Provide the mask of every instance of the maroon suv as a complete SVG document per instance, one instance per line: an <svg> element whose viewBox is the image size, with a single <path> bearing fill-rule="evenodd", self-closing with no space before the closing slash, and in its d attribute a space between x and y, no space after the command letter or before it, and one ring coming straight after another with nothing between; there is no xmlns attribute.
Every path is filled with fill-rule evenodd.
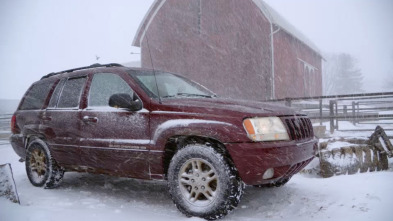
<svg viewBox="0 0 393 221"><path fill-rule="evenodd" d="M305 116L297 113L290 109L258 102L221 99L201 85L175 74L144 69L128 68L115 64L95 65L46 75L28 89L12 119L12 136L10 140L15 152L25 161L27 176L34 186L49 188L56 187L62 179L65 171L74 171L105 174L142 179L167 179L170 193L178 209L189 216L197 216L208 219L221 218L238 205L243 189L244 184L258 186L279 186L284 184L314 158L317 142L314 136L311 121Z"/></svg>

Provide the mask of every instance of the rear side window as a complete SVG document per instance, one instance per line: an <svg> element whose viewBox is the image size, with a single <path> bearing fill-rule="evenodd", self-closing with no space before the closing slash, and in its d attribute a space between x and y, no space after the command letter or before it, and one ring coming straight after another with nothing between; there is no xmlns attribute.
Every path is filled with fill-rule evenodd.
<svg viewBox="0 0 393 221"><path fill-rule="evenodd" d="M55 82L45 82L43 83L38 83L33 85L30 89L25 95L23 102L21 105L20 110L37 110L42 109L43 106L54 83Z"/></svg>
<svg viewBox="0 0 393 221"><path fill-rule="evenodd" d="M53 93L50 101L48 105L48 108L56 108L57 106L57 104L61 91L63 88L65 81L65 79L62 79L57 85Z"/></svg>
<svg viewBox="0 0 393 221"><path fill-rule="evenodd" d="M75 108L79 107L79 103L86 80L86 77L82 77L84 78L79 78L69 79L66 81L60 96L57 107L60 108Z"/></svg>

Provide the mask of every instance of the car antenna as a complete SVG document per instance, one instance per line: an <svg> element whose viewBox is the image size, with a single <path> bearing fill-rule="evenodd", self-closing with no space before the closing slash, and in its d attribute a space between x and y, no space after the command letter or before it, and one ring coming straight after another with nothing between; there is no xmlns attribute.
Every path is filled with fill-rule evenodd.
<svg viewBox="0 0 393 221"><path fill-rule="evenodd" d="M147 46L149 51L150 59L153 71L154 79L155 77L155 82L157 90L158 100L159 98L159 103L162 104L162 102L159 90L157 81L156 72L155 70L153 61L152 56L150 49L148 37L148 34L146 33Z"/></svg>

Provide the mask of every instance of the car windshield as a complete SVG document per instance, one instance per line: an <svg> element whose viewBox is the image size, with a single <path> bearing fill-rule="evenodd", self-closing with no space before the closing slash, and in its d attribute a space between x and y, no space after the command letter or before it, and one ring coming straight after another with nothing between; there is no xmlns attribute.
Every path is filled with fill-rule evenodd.
<svg viewBox="0 0 393 221"><path fill-rule="evenodd" d="M212 92L203 86L183 77L170 73L163 72L143 71L132 71L130 74L139 84L145 91L150 97L157 98L159 97L164 98L184 98L189 97L210 98L217 96Z"/></svg>

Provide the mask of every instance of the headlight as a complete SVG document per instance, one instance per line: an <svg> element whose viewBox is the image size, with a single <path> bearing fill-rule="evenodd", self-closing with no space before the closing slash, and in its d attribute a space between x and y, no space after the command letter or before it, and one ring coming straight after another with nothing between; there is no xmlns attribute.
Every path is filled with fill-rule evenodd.
<svg viewBox="0 0 393 221"><path fill-rule="evenodd" d="M275 117L267 117L265 118L250 118L243 121L243 123L244 127L247 132L249 138L254 141L270 141L289 140L289 137L284 125L280 119L281 118Z"/></svg>

